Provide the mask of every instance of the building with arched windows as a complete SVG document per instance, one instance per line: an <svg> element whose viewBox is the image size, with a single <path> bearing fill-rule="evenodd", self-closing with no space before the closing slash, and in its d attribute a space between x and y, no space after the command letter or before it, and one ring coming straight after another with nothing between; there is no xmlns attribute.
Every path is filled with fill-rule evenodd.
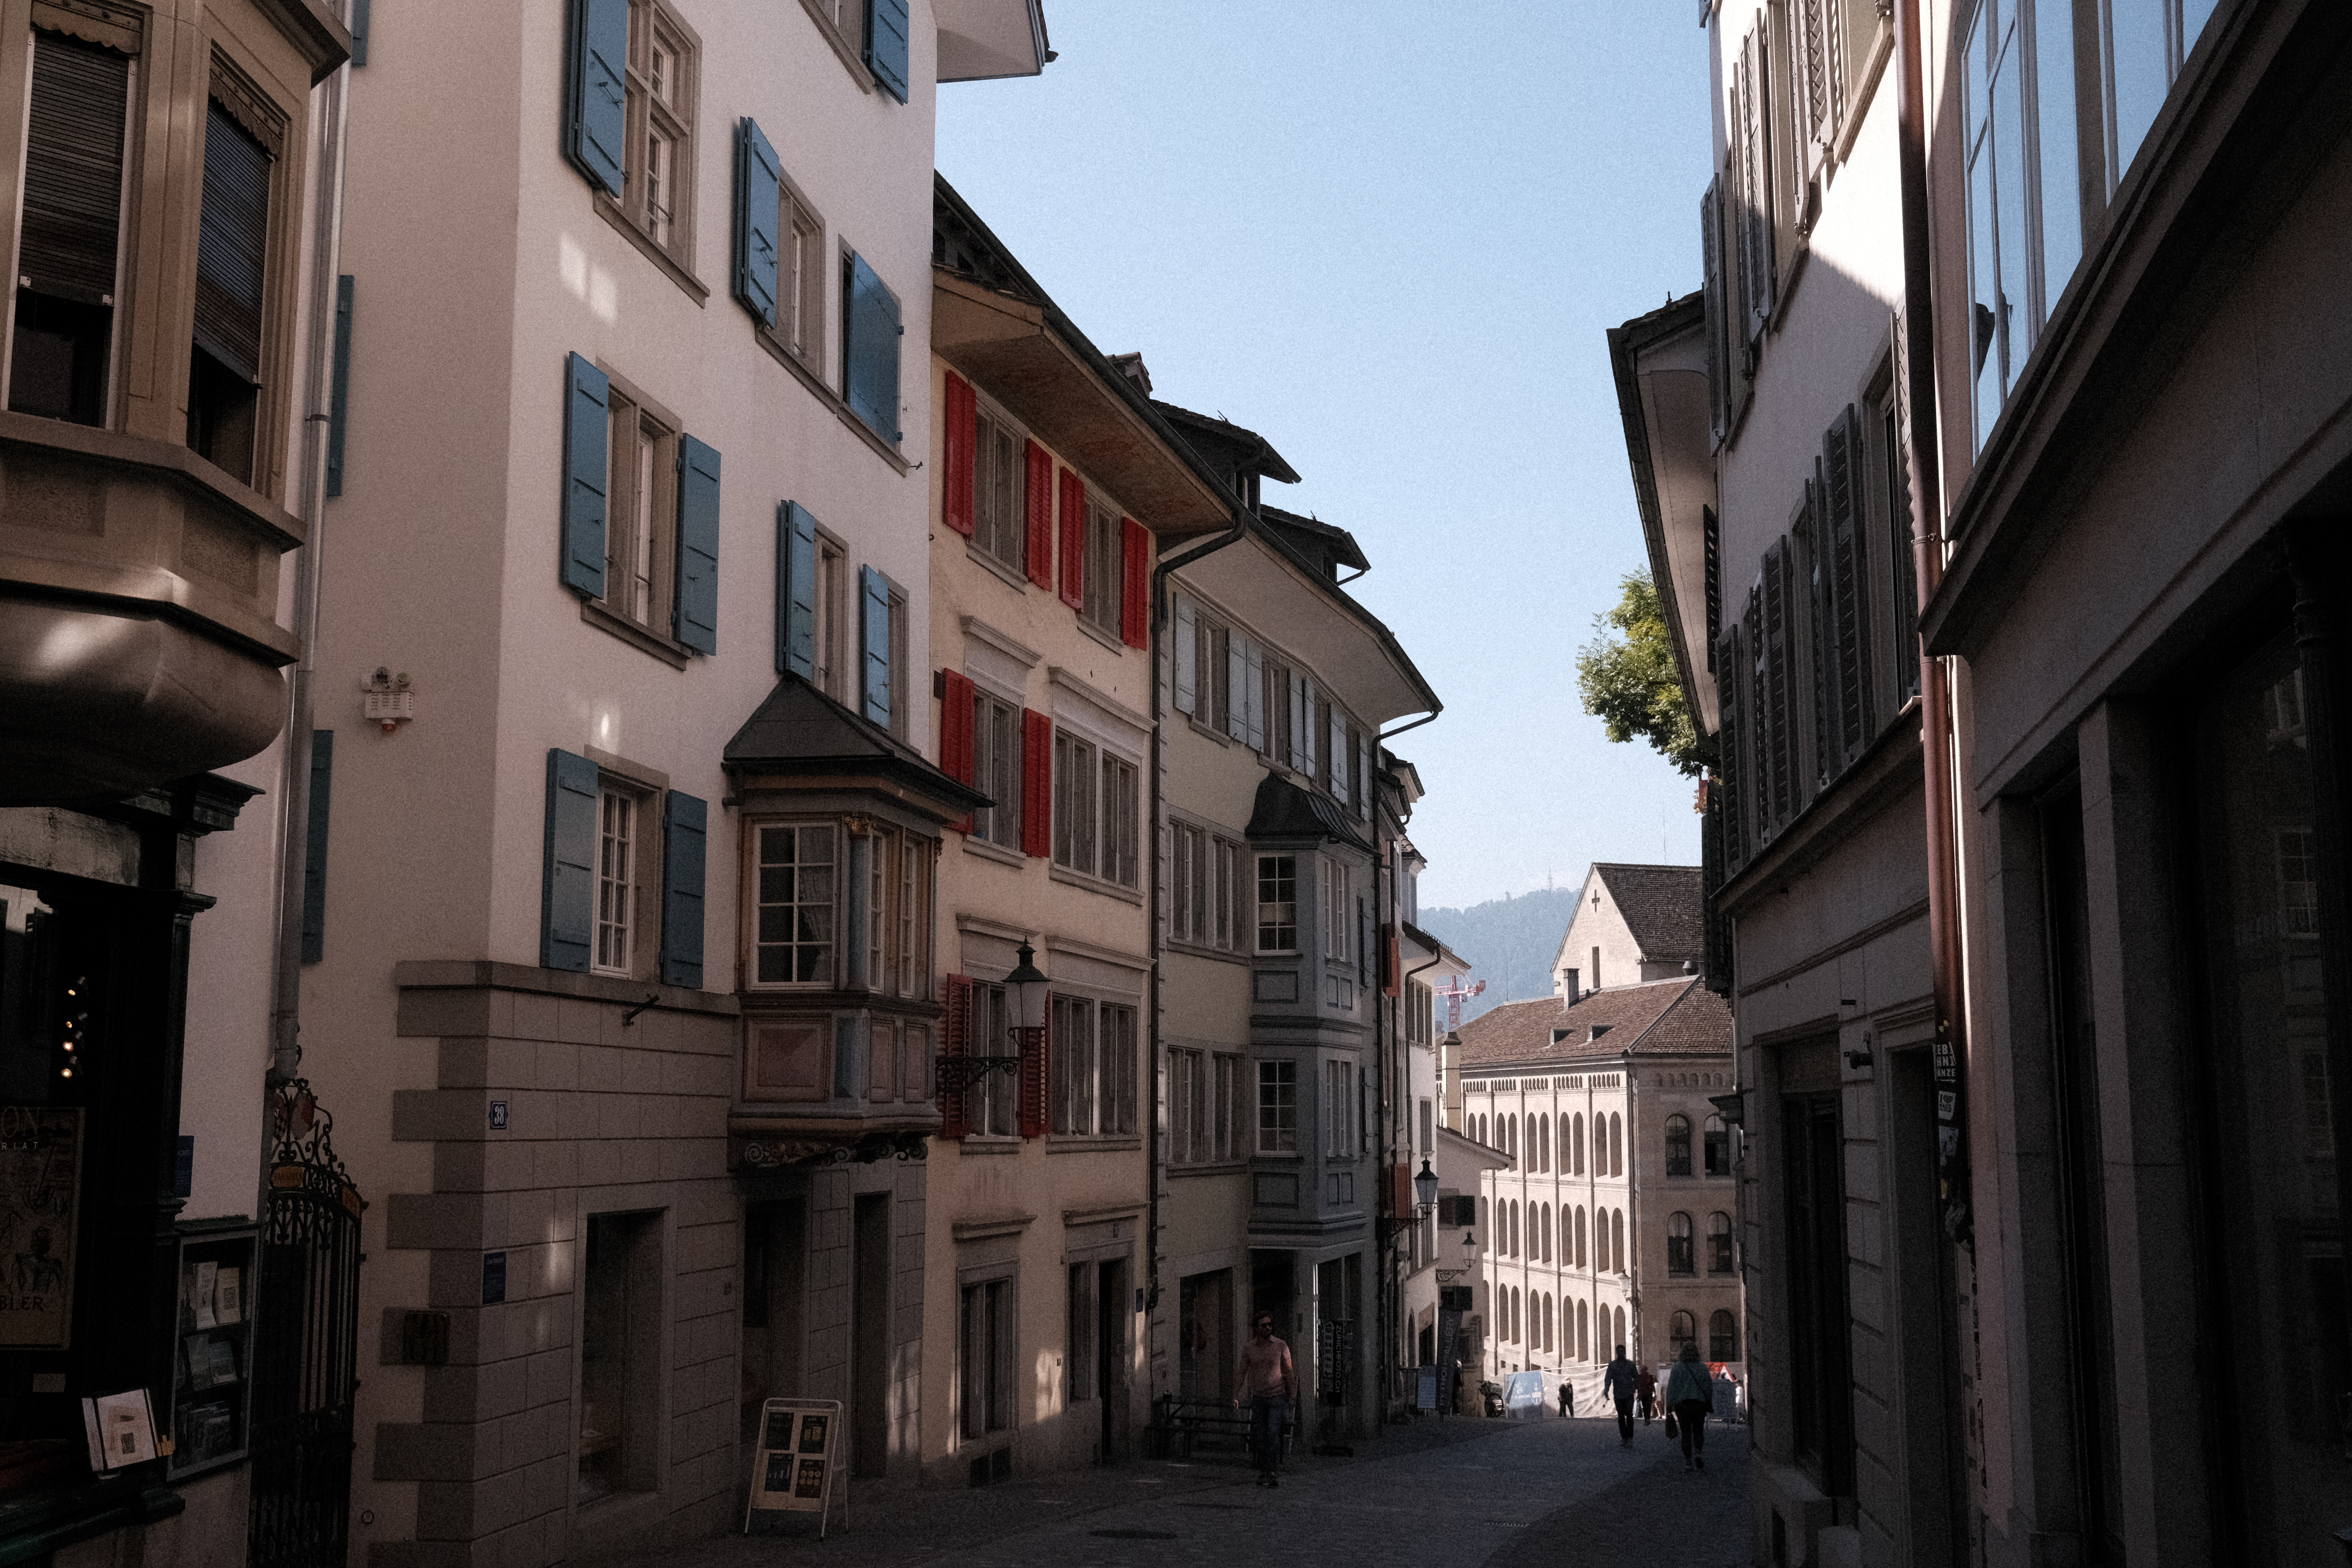
<svg viewBox="0 0 2352 1568"><path fill-rule="evenodd" d="M1620 1342L1635 1360L1659 1365L1693 1340L1710 1362L1741 1363L1745 1335L1735 1227L1734 1141L1710 1099L1732 1089L1730 1010L1692 975L1642 979L1630 964L1621 984L1498 1006L1461 1027L1449 1045L1448 1062L1458 1074L1461 1131L1508 1161L1482 1176L1486 1374L1534 1368L1556 1371L1577 1384L1580 1399L1597 1400L1600 1373ZM1620 913L1607 898L1578 911L1587 929ZM1622 930L1594 936L1605 949L1633 944ZM1685 878L1695 911L1698 884L1695 872Z"/></svg>

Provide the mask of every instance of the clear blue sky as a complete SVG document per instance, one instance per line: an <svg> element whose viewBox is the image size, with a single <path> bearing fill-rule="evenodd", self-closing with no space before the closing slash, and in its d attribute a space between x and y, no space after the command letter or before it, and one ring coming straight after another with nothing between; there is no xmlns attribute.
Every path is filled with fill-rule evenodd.
<svg viewBox="0 0 2352 1568"><path fill-rule="evenodd" d="M1395 742L1429 789L1410 832L1431 861L1423 902L1462 905L1579 879L1591 860L1697 861L1691 786L1643 744L1612 745L1576 698L1573 656L1643 554L1603 331L1698 285L1698 205L1709 163L1706 58L1696 3L1676 0L1280 5L1258 0L1045 0L1055 60L1041 79L949 85L940 94L938 166L1101 350L1142 350L1160 396L1260 430L1304 478L1265 500L1350 528L1374 566L1351 590L1392 628L1446 705L1443 717Z"/></svg>

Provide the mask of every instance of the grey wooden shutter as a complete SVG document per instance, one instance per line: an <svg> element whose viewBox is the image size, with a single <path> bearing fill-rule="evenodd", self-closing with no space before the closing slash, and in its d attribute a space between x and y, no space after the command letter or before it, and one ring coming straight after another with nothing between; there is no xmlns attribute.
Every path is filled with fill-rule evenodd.
<svg viewBox="0 0 2352 1568"><path fill-rule="evenodd" d="M788 500L779 504L777 523L776 668L778 675L791 674L814 682L817 560L814 519L805 509Z"/></svg>
<svg viewBox="0 0 2352 1568"><path fill-rule="evenodd" d="M368 47L371 15L371 0L351 0L350 29L352 40L350 64L356 68L368 64Z"/></svg>
<svg viewBox="0 0 2352 1568"><path fill-rule="evenodd" d="M1714 440L1719 445L1729 433L1729 371L1720 208L1722 182L1718 175L1703 194L1700 211L1702 233L1703 296L1711 428Z"/></svg>
<svg viewBox="0 0 2352 1568"><path fill-rule="evenodd" d="M1244 738L1253 750L1262 753L1268 752L1265 669L1264 649L1253 640L1247 640L1244 647L1246 732Z"/></svg>
<svg viewBox="0 0 2352 1568"><path fill-rule="evenodd" d="M589 969L595 911L598 789L598 768L592 760L552 748L548 754L543 851L541 963L545 968L583 973Z"/></svg>
<svg viewBox="0 0 2352 1568"><path fill-rule="evenodd" d="M1792 651L1787 542L1785 536L1767 549L1762 575L1763 655L1766 688L1762 708L1763 725L1769 740L1769 817L1777 830L1792 814L1795 793L1794 764L1792 756L1794 684L1795 672L1790 667Z"/></svg>
<svg viewBox="0 0 2352 1568"><path fill-rule="evenodd" d="M1825 434L1822 461L1824 506L1827 515L1832 618L1829 641L1834 655L1837 739L1844 760L1850 762L1871 738L1873 705L1866 542L1863 531L1861 427L1857 409L1849 404Z"/></svg>
<svg viewBox="0 0 2352 1568"><path fill-rule="evenodd" d="M327 496L339 498L343 492L344 457L348 417L348 391L355 279L351 275L340 275L337 284L331 385L327 462Z"/></svg>
<svg viewBox="0 0 2352 1568"><path fill-rule="evenodd" d="M196 346L247 383L257 384L272 160L267 149L217 102L208 104L203 162L203 201L199 227L194 336Z"/></svg>
<svg viewBox="0 0 2352 1568"><path fill-rule="evenodd" d="M1760 849L1772 835L1769 805L1769 715L1765 701L1765 645L1762 630L1760 570L1748 597L1740 626L1738 679L1742 682L1739 702L1743 716L1745 789L1751 852Z"/></svg>
<svg viewBox="0 0 2352 1568"><path fill-rule="evenodd" d="M602 598L604 589L605 542L609 478L609 377L583 357L574 353L567 357L563 448L564 487L562 507L562 579L566 585L588 597Z"/></svg>
<svg viewBox="0 0 2352 1568"><path fill-rule="evenodd" d="M1195 712L1200 671L1196 642L1197 615L1193 602L1188 596L1178 595L1174 602L1174 642L1173 705L1178 712L1190 715Z"/></svg>
<svg viewBox="0 0 2352 1568"><path fill-rule="evenodd" d="M772 326L777 319L779 279L779 239L782 195L781 166L775 152L751 116L740 120L738 130L733 247L735 297L763 322Z"/></svg>
<svg viewBox="0 0 2352 1568"><path fill-rule="evenodd" d="M309 789L307 797L302 917L301 963L309 964L323 961L324 905L327 872L334 732L331 730L313 730L311 739Z"/></svg>
<svg viewBox="0 0 2352 1568"><path fill-rule="evenodd" d="M617 199L623 194L626 120L625 62L628 40L629 0L571 0L567 45L565 154L592 181Z"/></svg>
<svg viewBox="0 0 2352 1568"><path fill-rule="evenodd" d="M110 304L116 293L130 59L112 50L36 28L28 108L17 271L23 285L37 293L94 304Z"/></svg>
<svg viewBox="0 0 2352 1568"><path fill-rule="evenodd" d="M869 565L861 567L862 634L862 710L866 720L886 727L891 722L890 685L890 608L887 584L881 574Z"/></svg>
<svg viewBox="0 0 2352 1568"><path fill-rule="evenodd" d="M1717 776L1722 794L1720 808L1727 870L1744 863L1748 852L1742 815L1746 803L1746 773L1742 758L1744 704L1741 700L1740 629L1735 626L1721 633L1710 655L1719 674L1717 683L1718 708Z"/></svg>
<svg viewBox="0 0 2352 1568"><path fill-rule="evenodd" d="M716 653L720 499L720 454L692 436L681 436L678 447L678 500L674 634L677 641L705 655Z"/></svg>
<svg viewBox="0 0 2352 1568"><path fill-rule="evenodd" d="M665 795L664 822L662 926L659 956L662 984L699 989L703 984L704 929L708 805L703 799L674 790Z"/></svg>
<svg viewBox="0 0 2352 1568"><path fill-rule="evenodd" d="M1252 685L1251 644L1238 630L1229 633L1226 643L1228 694L1225 724L1229 738L1248 743L1250 739L1250 714L1260 700Z"/></svg>

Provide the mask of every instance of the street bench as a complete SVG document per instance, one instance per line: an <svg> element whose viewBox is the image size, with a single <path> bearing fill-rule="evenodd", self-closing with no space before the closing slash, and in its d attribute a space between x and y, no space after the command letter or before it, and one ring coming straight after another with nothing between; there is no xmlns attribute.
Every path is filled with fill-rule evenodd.
<svg viewBox="0 0 2352 1568"><path fill-rule="evenodd" d="M1249 1455L1251 1417L1247 1412L1235 1410L1227 1402L1162 1395L1154 1402L1155 1414L1152 1426L1158 1436L1160 1454L1162 1458L1192 1459L1196 1443L1205 1439L1213 1444L1233 1443L1244 1458Z"/></svg>

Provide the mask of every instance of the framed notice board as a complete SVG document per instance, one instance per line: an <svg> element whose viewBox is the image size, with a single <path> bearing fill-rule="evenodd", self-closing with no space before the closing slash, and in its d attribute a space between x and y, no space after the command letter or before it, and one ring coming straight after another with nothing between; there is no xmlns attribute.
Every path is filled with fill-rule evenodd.
<svg viewBox="0 0 2352 1568"><path fill-rule="evenodd" d="M823 1540L837 1492L845 1527L849 1517L846 1480L835 1480L843 1438L844 1408L840 1401L771 1397L763 1403L743 1531L749 1533L752 1515L759 1511L814 1511L820 1514L819 1539Z"/></svg>

